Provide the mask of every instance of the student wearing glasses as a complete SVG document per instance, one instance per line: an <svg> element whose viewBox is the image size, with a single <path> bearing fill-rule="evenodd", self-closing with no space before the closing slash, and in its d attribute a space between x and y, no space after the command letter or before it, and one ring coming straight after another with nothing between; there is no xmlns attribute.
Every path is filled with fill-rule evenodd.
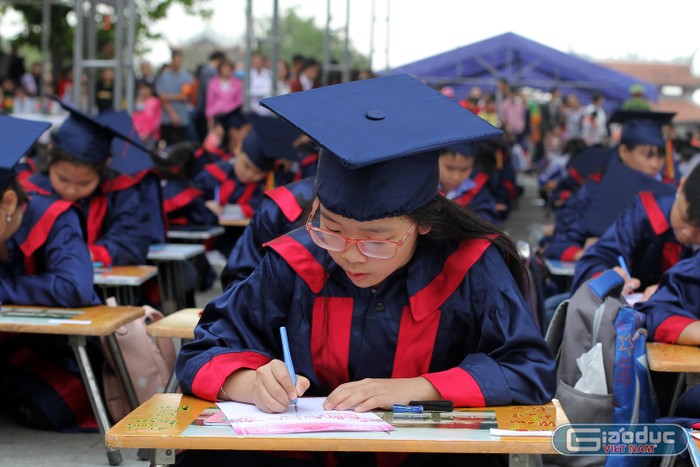
<svg viewBox="0 0 700 467"><path fill-rule="evenodd" d="M527 278L514 244L501 231L438 194L440 149L454 143L479 140L500 134L499 130L426 85L404 74L349 83L265 99L261 103L319 142L322 147L316 179L316 198L306 226L267 243L267 254L253 273L207 305L195 332L195 339L181 349L176 368L183 392L211 400L232 400L254 404L265 412L283 412L297 396L325 396L324 409L362 412L425 399L451 399L457 407L547 403L553 396L556 383L554 360L536 325L523 295ZM298 457L285 463L267 453L186 451L178 463L195 465L204 458L271 462L277 465L301 462ZM297 375L295 386L282 359L279 326L286 326ZM374 453L361 453L351 465L375 465ZM304 465L320 465L323 455L311 456ZM492 458L478 465L493 465Z"/></svg>

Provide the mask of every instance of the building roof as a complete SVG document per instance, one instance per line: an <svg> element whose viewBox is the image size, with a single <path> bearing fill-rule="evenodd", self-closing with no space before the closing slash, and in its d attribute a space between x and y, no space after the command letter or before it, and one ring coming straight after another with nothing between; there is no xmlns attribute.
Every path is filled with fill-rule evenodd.
<svg viewBox="0 0 700 467"><path fill-rule="evenodd" d="M675 98L660 98L658 102L654 107L654 111L672 112L676 112L676 115L673 120L674 123L700 123L700 107L691 101Z"/></svg>
<svg viewBox="0 0 700 467"><path fill-rule="evenodd" d="M700 88L700 76L692 76L691 69L689 63L671 63L649 62L631 62L609 61L599 61L600 64L640 79L660 85L674 85L686 87Z"/></svg>

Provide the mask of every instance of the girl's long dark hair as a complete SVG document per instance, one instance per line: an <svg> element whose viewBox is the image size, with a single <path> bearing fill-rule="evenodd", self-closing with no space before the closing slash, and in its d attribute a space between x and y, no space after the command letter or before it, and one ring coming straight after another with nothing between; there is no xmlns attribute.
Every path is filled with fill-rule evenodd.
<svg viewBox="0 0 700 467"><path fill-rule="evenodd" d="M521 292L525 296L529 295L529 277L519 252L512 240L500 229L485 221L469 210L460 206L438 194L432 201L407 216L420 227L430 228L424 239L435 242L460 241L467 238L475 238L486 239L495 245L501 252L511 273ZM490 238L493 234L496 237Z"/></svg>

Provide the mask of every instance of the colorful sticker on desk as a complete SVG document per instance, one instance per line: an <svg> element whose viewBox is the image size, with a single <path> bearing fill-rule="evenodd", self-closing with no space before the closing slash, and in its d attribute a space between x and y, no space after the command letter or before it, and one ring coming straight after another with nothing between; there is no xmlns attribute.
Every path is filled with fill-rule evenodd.
<svg viewBox="0 0 700 467"><path fill-rule="evenodd" d="M556 408L552 405L544 405L542 406L518 406L506 408L501 416L499 428L506 430L540 431L553 430L556 426Z"/></svg>
<svg viewBox="0 0 700 467"><path fill-rule="evenodd" d="M421 414L413 413L402 413L384 412L380 415L385 421L398 428L409 427L435 428L438 429L460 429L487 430L498 427L495 411L454 411L452 412L426 412Z"/></svg>
<svg viewBox="0 0 700 467"><path fill-rule="evenodd" d="M363 431L372 432L381 431L385 432L394 430L394 427L384 421L378 416L372 412L359 413L351 411L327 411L322 408L322 404L325 398L299 398L297 413L292 405L284 413L270 414L263 412L253 405L234 402L221 402L217 404L225 414L237 435L264 435L298 433L341 431L350 432Z"/></svg>

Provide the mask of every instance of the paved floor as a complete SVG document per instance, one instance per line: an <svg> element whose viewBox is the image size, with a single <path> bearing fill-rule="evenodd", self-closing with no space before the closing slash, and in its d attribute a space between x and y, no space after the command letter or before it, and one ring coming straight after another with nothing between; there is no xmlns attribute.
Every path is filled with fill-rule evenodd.
<svg viewBox="0 0 700 467"><path fill-rule="evenodd" d="M0 410L0 466L66 467L81 466L108 466L102 437L98 434L68 434L40 431L19 427ZM525 194L520 199L517 206L504 226L505 230L516 240L529 240L534 227L545 222L545 214L537 197L536 183L534 177L520 176L519 183L525 187ZM148 463L138 459L136 450L122 450L123 461L121 465L128 467L133 466L146 467ZM202 306L221 292L218 282L213 289L196 296L197 306Z"/></svg>

